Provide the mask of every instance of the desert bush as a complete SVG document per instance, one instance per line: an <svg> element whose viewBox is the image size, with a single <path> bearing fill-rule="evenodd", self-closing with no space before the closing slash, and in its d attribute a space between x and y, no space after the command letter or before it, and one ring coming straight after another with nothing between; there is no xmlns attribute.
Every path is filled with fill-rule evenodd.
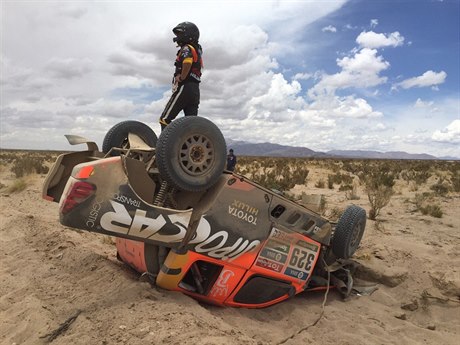
<svg viewBox="0 0 460 345"><path fill-rule="evenodd" d="M460 192L460 169L456 170L452 170L450 173L450 179L452 187L452 190L455 192Z"/></svg>
<svg viewBox="0 0 460 345"><path fill-rule="evenodd" d="M379 215L382 208L386 206L389 202L394 192L392 188L384 185L380 185L376 187L367 187L367 193L369 201L371 205L371 209L369 212L369 219L374 220Z"/></svg>
<svg viewBox="0 0 460 345"><path fill-rule="evenodd" d="M445 181L445 177L441 175L438 175L438 181L433 185L430 188L436 195L443 196L447 195L448 191L449 193L449 188L446 182Z"/></svg>
<svg viewBox="0 0 460 345"><path fill-rule="evenodd" d="M388 204L393 194L394 194L393 187L395 183L395 173L391 164L385 162L380 165L370 164L364 167L364 169L359 178L364 181L365 187L371 207L369 214L369 219L374 220L380 213L381 209Z"/></svg>
<svg viewBox="0 0 460 345"><path fill-rule="evenodd" d="M325 186L325 181L322 179L318 180L315 184L315 187L318 188L324 188Z"/></svg>
<svg viewBox="0 0 460 345"><path fill-rule="evenodd" d="M306 185L309 172L306 166L305 160L294 158L285 158L279 157L275 158L271 157L260 157L249 159L246 157L240 157L237 167L237 172L245 176L267 188L279 190L284 192L290 190L297 184L302 185Z"/></svg>
<svg viewBox="0 0 460 345"><path fill-rule="evenodd" d="M319 212L323 215L325 214L327 207L327 201L325 196L323 195L321 195L319 210Z"/></svg>
<svg viewBox="0 0 460 345"><path fill-rule="evenodd" d="M417 193L414 197L413 203L415 204L417 211L421 212L424 215L430 215L433 217L440 218L443 216L443 212L439 204L430 204L431 200L432 200L432 196L429 195L429 193L422 193L424 194Z"/></svg>
<svg viewBox="0 0 460 345"><path fill-rule="evenodd" d="M439 204L429 204L425 206L422 206L420 209L423 215L429 215L433 217L440 218L442 218L443 214L443 212Z"/></svg>
<svg viewBox="0 0 460 345"><path fill-rule="evenodd" d="M426 193L421 193L423 194L417 193L416 193L414 197L413 203L415 204L417 211L421 211L420 210L426 202L428 197L428 194Z"/></svg>
<svg viewBox="0 0 460 345"><path fill-rule="evenodd" d="M413 180L417 186L426 183L426 182L430 176L431 178L431 173L427 170L418 171L414 170L410 170L408 171L406 170L401 173L401 177L408 183Z"/></svg>
<svg viewBox="0 0 460 345"><path fill-rule="evenodd" d="M336 222L344 212L344 209L342 209L338 207L333 207L329 212L328 217L331 221Z"/></svg>
<svg viewBox="0 0 460 345"><path fill-rule="evenodd" d="M372 189L376 189L380 186L383 186L392 188L395 183L396 172L394 172L388 164L383 164L380 166L374 164L370 164L365 166L364 170L359 174L359 178L364 182L365 186Z"/></svg>
<svg viewBox="0 0 460 345"><path fill-rule="evenodd" d="M13 193L23 191L25 188L26 190L27 185L26 181L23 179L16 179L7 189L7 190L9 193Z"/></svg>
<svg viewBox="0 0 460 345"><path fill-rule="evenodd" d="M11 169L11 170L15 175L18 178L22 177L28 174L36 173L41 174L46 174L49 170L49 168L43 165L43 161L42 157L25 156L16 158Z"/></svg>
<svg viewBox="0 0 460 345"><path fill-rule="evenodd" d="M353 185L349 184L344 184L346 185L342 185L339 187L339 191L349 191L353 189Z"/></svg>
<svg viewBox="0 0 460 345"><path fill-rule="evenodd" d="M353 185L346 185L350 187L352 187L345 191L345 195L347 200L359 200L360 198L357 192L358 188L357 184L354 183Z"/></svg>

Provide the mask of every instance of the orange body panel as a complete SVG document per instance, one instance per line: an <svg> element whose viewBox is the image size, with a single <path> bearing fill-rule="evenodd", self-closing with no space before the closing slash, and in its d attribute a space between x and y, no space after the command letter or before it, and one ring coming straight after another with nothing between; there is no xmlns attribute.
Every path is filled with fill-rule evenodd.
<svg viewBox="0 0 460 345"><path fill-rule="evenodd" d="M142 242L125 239L120 238L116 238L116 245L118 254L122 260L133 268L137 271L141 273L147 272L147 267L145 262L144 249L144 243Z"/></svg>
<svg viewBox="0 0 460 345"><path fill-rule="evenodd" d="M296 294L304 290L319 257L320 244L297 233L288 233L274 228L268 240L263 243L253 250L233 260L224 261L190 251L181 254L171 250L157 278L157 285L170 290L179 291L198 299L215 305L252 308L260 308L269 306L282 301L292 296L287 294L264 303L252 304L235 303L234 299L242 287L253 277L263 277L288 284L293 287ZM181 286L181 282L194 263L202 261L221 267L220 272L205 293L201 294L190 290ZM116 243L119 256L128 264L141 273L147 271L144 252L144 243L117 238Z"/></svg>

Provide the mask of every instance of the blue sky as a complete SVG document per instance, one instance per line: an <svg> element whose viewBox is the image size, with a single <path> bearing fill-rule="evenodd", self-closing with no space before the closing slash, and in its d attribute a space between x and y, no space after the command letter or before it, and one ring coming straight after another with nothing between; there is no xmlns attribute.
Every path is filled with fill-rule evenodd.
<svg viewBox="0 0 460 345"><path fill-rule="evenodd" d="M1 91L0 148L70 149L63 134L79 134L101 143L106 132L115 123L130 119L146 122L159 134L158 118L170 95L170 83L176 49L172 41L172 27L184 20L194 21L200 27L205 66L201 88L200 116L208 117L219 126L226 138L251 142L267 142L306 147L318 151L338 149L393 151L460 157L460 45L460 2L451 0L335 1L106 1L7 1L1 2Z"/></svg>

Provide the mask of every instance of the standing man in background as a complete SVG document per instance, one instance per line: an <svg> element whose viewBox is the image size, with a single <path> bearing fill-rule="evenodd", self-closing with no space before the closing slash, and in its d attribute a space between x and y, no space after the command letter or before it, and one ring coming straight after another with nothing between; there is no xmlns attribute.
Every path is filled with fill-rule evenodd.
<svg viewBox="0 0 460 345"><path fill-rule="evenodd" d="M232 148L231 150L230 148L229 153L227 156L227 170L231 171L233 172L235 168L237 161L237 159Z"/></svg>
<svg viewBox="0 0 460 345"><path fill-rule="evenodd" d="M159 120L162 130L173 120L174 120L182 109L184 112L185 116L194 116L198 115L198 108L200 100L200 95L199 84L201 80L201 70L203 66L202 59L202 48L198 42L200 34L197 26L190 22L182 22L172 29L175 36L172 40L180 47L176 57L172 91L174 91L164 110Z"/></svg>

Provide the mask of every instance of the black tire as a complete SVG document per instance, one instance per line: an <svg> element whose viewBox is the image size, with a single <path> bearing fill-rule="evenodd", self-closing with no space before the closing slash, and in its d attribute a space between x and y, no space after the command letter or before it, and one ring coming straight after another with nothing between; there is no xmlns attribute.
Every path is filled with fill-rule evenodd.
<svg viewBox="0 0 460 345"><path fill-rule="evenodd" d="M105 153L109 152L113 147L122 148L127 148L128 142L128 134L132 133L137 135L143 140L151 147L155 147L157 142L157 137L154 131L147 125L143 123L138 121L134 121L130 120L121 122L113 126L107 133L104 138L102 147L102 151ZM114 152L114 156L118 154L117 152Z"/></svg>
<svg viewBox="0 0 460 345"><path fill-rule="evenodd" d="M160 175L174 187L180 190L196 192L205 190L217 182L224 169L226 161L226 145L224 137L218 127L208 119L196 116L187 116L175 120L164 129L160 135L156 149L156 162Z"/></svg>
<svg viewBox="0 0 460 345"><path fill-rule="evenodd" d="M335 229L332 241L332 252L337 258L348 259L354 254L358 247L362 238L365 229L366 221L366 211L362 208L355 205L350 205L345 211L340 218Z"/></svg>

